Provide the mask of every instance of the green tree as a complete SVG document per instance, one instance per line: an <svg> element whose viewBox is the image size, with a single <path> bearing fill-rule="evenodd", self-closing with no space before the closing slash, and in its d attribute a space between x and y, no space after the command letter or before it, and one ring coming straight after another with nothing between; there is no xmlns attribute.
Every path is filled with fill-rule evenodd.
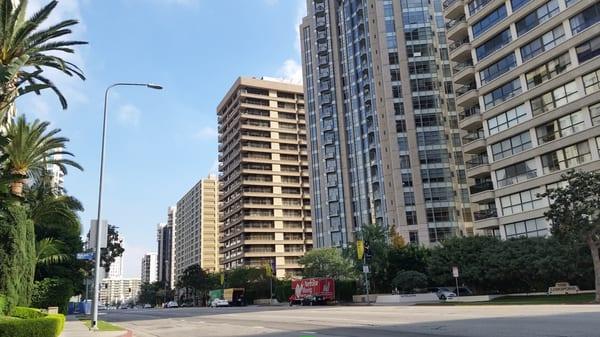
<svg viewBox="0 0 600 337"><path fill-rule="evenodd" d="M11 183L11 192L18 197L23 197L23 189L27 178L31 178L35 179L44 175L49 164L56 165L63 173L67 173L67 166L71 166L79 169L83 169L79 164L68 158L74 156L69 152L65 151L67 138L56 136L61 130L57 129L47 131L49 123L36 120L32 123L28 123L24 115L20 115L14 123L10 124L7 130L7 135L10 140L0 151L8 156L6 166L9 174L20 176L21 178Z"/></svg>
<svg viewBox="0 0 600 337"><path fill-rule="evenodd" d="M422 246L411 244L400 247L392 247L389 252L388 258L389 264L389 275L395 275L402 271L411 270L426 274L428 273L427 266L427 261L430 255L430 250Z"/></svg>
<svg viewBox="0 0 600 337"><path fill-rule="evenodd" d="M108 235L107 242L107 247L102 249L101 263L107 273L110 271L111 264L115 262L116 258L122 256L124 252L123 244L123 240L119 237L118 227L109 224L107 231Z"/></svg>
<svg viewBox="0 0 600 337"><path fill-rule="evenodd" d="M138 302L142 304L149 304L153 306L157 305L157 303L164 301L164 284L158 281L151 283L142 283L140 288L140 292L138 296Z"/></svg>
<svg viewBox="0 0 600 337"><path fill-rule="evenodd" d="M552 225L552 234L562 241L570 243L582 243L587 245L590 251L594 267L596 296L595 301L600 304L600 183L600 172L571 171L562 175L562 179L567 182L566 186L548 191L541 195L550 199L550 208L545 215Z"/></svg>
<svg viewBox="0 0 600 337"><path fill-rule="evenodd" d="M70 256L61 252L61 248L62 242L55 240L51 238L45 238L36 242L36 264L49 265L58 264L68 260Z"/></svg>
<svg viewBox="0 0 600 337"><path fill-rule="evenodd" d="M417 289L426 287L428 282L427 277L425 274L415 271L410 270L406 271L401 271L396 274L392 281L392 285L398 289L403 292L411 292Z"/></svg>
<svg viewBox="0 0 600 337"><path fill-rule="evenodd" d="M367 252L367 247L370 254L366 261L370 271L369 276L370 289L374 292L387 292L391 291L391 275L389 275L389 270L390 266L389 255L391 249L391 245L389 239L389 232L381 226L377 224L370 224L362 227L357 236L364 240L365 252ZM356 244L346 251L347 256L357 260L356 248ZM362 271L363 261L356 261L356 270L362 276Z"/></svg>
<svg viewBox="0 0 600 337"><path fill-rule="evenodd" d="M186 268L179 278L177 287L186 289L186 294L188 289L192 290L194 305L199 305L198 300L201 299L203 305L206 305L206 301L208 297L208 292L217 286L217 279L216 275L209 274L197 264L195 264Z"/></svg>
<svg viewBox="0 0 600 337"><path fill-rule="evenodd" d="M336 248L322 248L318 249L313 249L300 258L299 262L303 267L303 277L329 277L336 280L355 279L357 275L353 260L348 258L343 255L340 249Z"/></svg>
<svg viewBox="0 0 600 337"><path fill-rule="evenodd" d="M52 25L47 25L47 19L57 5L59 1L51 1L30 17L26 18L28 0L20 0L17 6L13 7L13 0L0 0L0 126L7 125L13 116L14 110L14 102L17 97L32 92L39 94L42 90L50 89L57 95L63 108L68 108L66 99L52 81L43 75L46 69L53 69L69 76L76 76L84 80L83 72L74 64L65 60L58 55L62 53L74 53L74 46L85 44L87 42L65 40L61 39L72 33L70 27L79 24L77 20L68 19Z"/></svg>

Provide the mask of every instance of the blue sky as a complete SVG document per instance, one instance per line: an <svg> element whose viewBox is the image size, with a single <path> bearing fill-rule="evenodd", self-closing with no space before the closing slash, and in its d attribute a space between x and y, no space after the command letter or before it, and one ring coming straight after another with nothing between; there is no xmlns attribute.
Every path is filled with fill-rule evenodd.
<svg viewBox="0 0 600 337"><path fill-rule="evenodd" d="M81 47L77 55L68 57L84 69L87 79L83 82L53 74L48 74L63 90L69 101L69 108L64 112L51 92L21 97L17 109L31 119L38 118L51 121L53 127L63 129L62 134L70 139L69 149L86 171L69 170L65 185L68 192L81 200L86 209L81 215L86 230L96 211L103 93L107 85L118 81L155 82L164 86L166 90L160 91L134 87L114 90L110 100L103 217L118 226L125 239L125 276L139 276L141 255L148 251L156 251L156 223L166 221L167 207L174 204L199 179L216 170L217 148L216 118L215 107L238 76L268 76L300 81L301 74L297 27L305 10L305 0L61 0L51 20L78 18L82 23L75 31L74 38L90 41L89 46ZM30 0L31 10L48 1L44 0Z"/></svg>

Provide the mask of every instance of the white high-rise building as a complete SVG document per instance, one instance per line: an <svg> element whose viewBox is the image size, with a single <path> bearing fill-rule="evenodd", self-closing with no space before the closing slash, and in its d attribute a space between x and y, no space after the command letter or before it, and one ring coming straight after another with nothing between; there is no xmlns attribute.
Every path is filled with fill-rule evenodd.
<svg viewBox="0 0 600 337"><path fill-rule="evenodd" d="M151 252L152 253L147 253L143 256L141 264L141 283L152 283L157 281L158 277L158 268L157 253Z"/></svg>
<svg viewBox="0 0 600 337"><path fill-rule="evenodd" d="M124 253L122 256L116 257L114 262L110 264L110 268L108 273L106 273L105 277L111 279L119 279L123 278L123 259Z"/></svg>
<svg viewBox="0 0 600 337"><path fill-rule="evenodd" d="M106 305L114 305L120 303L125 303L135 301L140 289L141 281L139 278L118 278L116 279L104 278L101 283L99 298L99 303L102 303Z"/></svg>

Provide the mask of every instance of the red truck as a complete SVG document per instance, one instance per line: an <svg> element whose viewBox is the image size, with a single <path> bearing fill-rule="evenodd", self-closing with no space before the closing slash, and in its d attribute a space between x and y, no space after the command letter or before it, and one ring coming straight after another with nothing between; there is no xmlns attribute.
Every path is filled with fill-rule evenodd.
<svg viewBox="0 0 600 337"><path fill-rule="evenodd" d="M307 279L292 280L291 287L294 293L289 298L290 306L297 304L304 305L325 304L326 302L335 300L335 281L331 278L305 278Z"/></svg>

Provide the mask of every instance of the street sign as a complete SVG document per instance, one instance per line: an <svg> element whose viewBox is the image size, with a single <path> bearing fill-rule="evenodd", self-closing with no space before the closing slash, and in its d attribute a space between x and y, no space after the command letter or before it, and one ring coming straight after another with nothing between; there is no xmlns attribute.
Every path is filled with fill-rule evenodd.
<svg viewBox="0 0 600 337"><path fill-rule="evenodd" d="M369 266L367 265L363 265L363 273L367 274L368 272L369 274Z"/></svg>
<svg viewBox="0 0 600 337"><path fill-rule="evenodd" d="M452 273L454 278L458 278L459 276L459 268L457 266L453 266L452 269Z"/></svg>
<svg viewBox="0 0 600 337"><path fill-rule="evenodd" d="M77 253L76 257L78 261L79 260L93 260L95 255L94 254L93 252L88 252L86 253Z"/></svg>
<svg viewBox="0 0 600 337"><path fill-rule="evenodd" d="M358 260L362 260L364 253L364 241L362 240L357 240L356 244L357 252L357 256Z"/></svg>

